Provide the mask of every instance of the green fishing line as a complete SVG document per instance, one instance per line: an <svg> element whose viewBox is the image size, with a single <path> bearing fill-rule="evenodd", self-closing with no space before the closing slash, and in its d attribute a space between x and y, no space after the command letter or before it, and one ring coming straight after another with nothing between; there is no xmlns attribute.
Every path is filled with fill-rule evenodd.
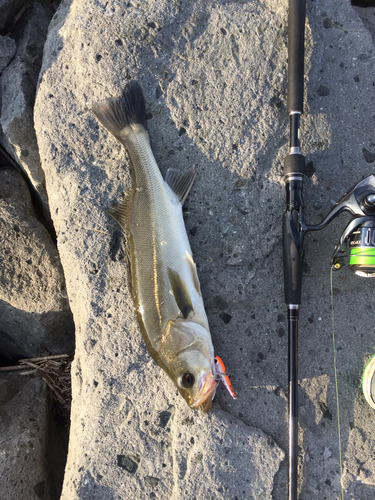
<svg viewBox="0 0 375 500"><path fill-rule="evenodd" d="M340 420L339 399L338 386L337 369L336 354L335 331L334 315L333 292L333 266L331 266L330 285L331 301L332 323L332 335L333 345L334 367L335 381L336 397L337 415L338 427L339 449L340 474L340 480L342 495L342 500L344 500L343 474L342 456L341 443Z"/></svg>

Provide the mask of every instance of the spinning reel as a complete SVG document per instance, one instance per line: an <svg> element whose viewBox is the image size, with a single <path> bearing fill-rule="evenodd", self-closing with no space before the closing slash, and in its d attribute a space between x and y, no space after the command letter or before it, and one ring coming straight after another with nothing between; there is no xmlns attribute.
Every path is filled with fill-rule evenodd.
<svg viewBox="0 0 375 500"><path fill-rule="evenodd" d="M331 264L334 269L340 269L346 262L357 275L364 277L375 277L375 176L371 175L361 181L339 201L319 225L308 226L304 221L302 192L305 166L305 159L300 150L300 118L303 113L304 79L304 42L306 7L306 0L289 0L288 29L288 88L287 109L290 121L290 133L289 152L284 162L286 197L286 209L284 213L282 234L285 302L288 309L288 406L289 434L289 500L298 500L298 338L299 308L301 304L303 246L305 232L324 229L336 216L345 211L349 211L352 217L334 250ZM342 477L341 457L340 468Z"/></svg>
<svg viewBox="0 0 375 500"><path fill-rule="evenodd" d="M332 258L331 263L335 270L339 270L346 262L352 271L359 276L364 277L375 277L375 176L371 175L361 181L348 193L340 200L320 224L313 226L307 226L302 221L301 228L303 232L320 230L327 226L336 216L345 211L349 211L353 217L342 234L338 243L335 248Z"/></svg>

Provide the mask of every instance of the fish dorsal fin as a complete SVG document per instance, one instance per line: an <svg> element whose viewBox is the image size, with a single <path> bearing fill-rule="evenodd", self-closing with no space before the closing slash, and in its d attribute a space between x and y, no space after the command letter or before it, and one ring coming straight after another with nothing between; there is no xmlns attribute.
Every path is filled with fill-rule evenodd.
<svg viewBox="0 0 375 500"><path fill-rule="evenodd" d="M195 261L194 263L192 256L186 250L186 255L188 263L188 264L191 274L193 280L194 286L198 294L201 295L200 285L197 273Z"/></svg>
<svg viewBox="0 0 375 500"><path fill-rule="evenodd" d="M196 169L192 168L184 172L179 171L171 168L167 170L165 181L176 195L182 204L183 204L191 188L195 178L196 174L195 170Z"/></svg>
<svg viewBox="0 0 375 500"><path fill-rule="evenodd" d="M119 224L126 234L128 230L128 225L131 207L131 204L134 192L134 188L126 193L124 199L118 203L113 205L108 209L107 208L107 213L113 217Z"/></svg>
<svg viewBox="0 0 375 500"><path fill-rule="evenodd" d="M176 302L179 308L185 319L186 319L193 310L192 302L186 285L181 278L178 273L170 268L168 268L168 275L169 279Z"/></svg>

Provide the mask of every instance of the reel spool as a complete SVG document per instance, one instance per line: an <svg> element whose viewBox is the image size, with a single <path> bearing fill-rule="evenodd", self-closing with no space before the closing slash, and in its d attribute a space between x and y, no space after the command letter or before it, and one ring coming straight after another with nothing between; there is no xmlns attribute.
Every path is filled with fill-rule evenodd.
<svg viewBox="0 0 375 500"><path fill-rule="evenodd" d="M347 261L350 268L357 276L369 278L375 277L375 216L374 220L366 222L353 231L346 239L342 247L343 255L332 259L332 264L335 270L341 269L342 265Z"/></svg>
<svg viewBox="0 0 375 500"><path fill-rule="evenodd" d="M375 220L366 223L359 227L351 236L349 242L350 255L349 260L349 266L358 276L365 277L375 277Z"/></svg>

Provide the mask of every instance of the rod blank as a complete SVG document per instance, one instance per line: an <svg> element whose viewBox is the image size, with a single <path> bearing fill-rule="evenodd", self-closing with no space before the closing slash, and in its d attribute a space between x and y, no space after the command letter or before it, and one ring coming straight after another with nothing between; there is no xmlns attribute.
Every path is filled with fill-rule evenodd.
<svg viewBox="0 0 375 500"><path fill-rule="evenodd" d="M287 106L290 117L290 146L289 153L285 159L284 166L286 189L286 209L283 220L283 254L285 301L288 307L288 333L289 431L289 500L297 500L298 496L298 365L298 309L301 302L303 242L303 202L302 195L305 158L300 152L300 139L299 134L300 116L303 112L304 66L304 56L305 6L305 0L289 0L288 33L288 85Z"/></svg>
<svg viewBox="0 0 375 500"><path fill-rule="evenodd" d="M297 500L298 468L298 455L297 451L298 441L298 357L297 353L298 335L298 308L292 309L289 307L288 311L289 347L288 363L289 373L289 500Z"/></svg>

